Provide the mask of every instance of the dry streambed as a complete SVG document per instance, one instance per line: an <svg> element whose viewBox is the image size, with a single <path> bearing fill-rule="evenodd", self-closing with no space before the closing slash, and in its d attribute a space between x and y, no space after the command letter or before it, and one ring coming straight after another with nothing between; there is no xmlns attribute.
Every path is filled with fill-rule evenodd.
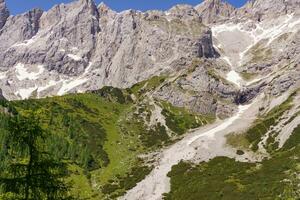
<svg viewBox="0 0 300 200"><path fill-rule="evenodd" d="M137 186L131 190L123 197L120 199L132 200L136 199L155 200L161 199L163 194L170 191L169 179L167 175L169 171L171 171L172 166L177 164L181 161L190 161L197 162L206 161L217 156L221 156L234 157L238 160L243 161L247 161L255 159L251 154L245 154L241 156L237 155L235 150L227 146L226 143L225 135L232 132L237 132L242 130L248 126L254 120L257 113L258 104L261 98L259 96L252 104L239 106L239 111L232 117L223 121L219 121L212 125L195 130L189 133L185 138L164 150L159 155L158 160L154 169L144 180L137 184Z"/></svg>

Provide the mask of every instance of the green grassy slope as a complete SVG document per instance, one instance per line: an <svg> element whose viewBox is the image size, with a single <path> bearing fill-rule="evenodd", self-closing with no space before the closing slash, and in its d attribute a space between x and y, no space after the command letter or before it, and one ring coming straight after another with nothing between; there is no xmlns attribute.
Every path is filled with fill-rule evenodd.
<svg viewBox="0 0 300 200"><path fill-rule="evenodd" d="M264 160L259 163L247 163L237 162L233 159L222 157L218 157L206 163L201 163L198 165L182 162L172 168L172 170L168 175L171 179L171 192L165 195L165 199L180 200L188 199L191 200L215 200L224 199L228 200L253 199L276 200L276 199L291 200L299 199L300 195L300 190L299 186L300 182L299 176L300 170L300 142L299 138L300 132L300 126L294 130L293 135L287 142L283 149L273 154L272 158Z"/></svg>
<svg viewBox="0 0 300 200"><path fill-rule="evenodd" d="M190 200L205 199L209 200L218 199L238 200L243 199L257 199L272 200L276 199L291 200L295 200L300 198L300 181L299 177L300 171L300 125L293 130L291 135L282 148L278 150L278 144L275 143L276 132L269 135L265 147L270 154L270 158L264 160L256 163L242 163L226 157L217 157L208 162L203 162L199 164L195 164L187 162L182 162L172 167L172 171L168 175L171 179L171 192L165 195L165 199L179 200L183 200L187 198ZM255 121L251 127L242 134L230 134L227 139L229 143L237 148L256 151L258 146L257 145L263 135L267 133L270 128L277 124L285 112L293 107L294 97L297 93L293 93L286 101L261 116ZM291 121L296 116L289 116ZM237 154L242 152L240 149Z"/></svg>
<svg viewBox="0 0 300 200"><path fill-rule="evenodd" d="M1 102L0 143L2 146L1 132L5 131L5 120L8 116L7 111L24 115L29 112L33 112L40 118L43 129L46 130L49 136L46 142L47 150L53 154L56 158L63 160L69 164L69 170L70 176L67 181L71 183L72 187L72 194L79 199L114 199L125 193L125 191L134 187L136 183L142 180L152 170L151 159L148 164L147 161L139 158L138 155L150 152L165 145L171 144L174 139L167 134L166 128L159 123L149 126L148 121L152 111L150 106L145 102L144 94L154 89L164 81L164 77L155 77L147 81L137 84L133 88L125 90L109 87L105 87L99 91L83 94L72 94L60 97L54 97L35 100L35 99L20 101L7 102L5 101ZM185 111L185 115L180 120L183 131L202 125L205 123L190 125L190 120L195 118L194 114ZM175 120L180 113L168 117L169 120Z"/></svg>
<svg viewBox="0 0 300 200"><path fill-rule="evenodd" d="M185 133L187 130L199 127L213 122L215 118L214 116L205 115L201 115L196 113L192 113L186 109L184 108L175 107L171 104L167 102L161 102L161 107L163 108L162 113L165 117L167 126L175 133L180 135Z"/></svg>
<svg viewBox="0 0 300 200"><path fill-rule="evenodd" d="M118 129L118 121L124 112L131 107L131 103L126 103L122 104L114 101L110 101L96 94L77 94L58 97L35 100L18 101L9 103L21 114L26 114L26 112L33 111L39 116L43 124L43 128L49 132L50 136L46 143L48 149L53 155L70 162L70 169L73 174L70 178L74 187L74 194L81 198L90 198L94 196L98 200L99 192L92 187L92 181L104 183L111 177L117 174L122 174L128 172L136 159L137 152L130 151L130 146L138 145L137 137L125 137ZM82 188L82 190L77 190L77 188ZM94 174L98 174L97 178Z"/></svg>

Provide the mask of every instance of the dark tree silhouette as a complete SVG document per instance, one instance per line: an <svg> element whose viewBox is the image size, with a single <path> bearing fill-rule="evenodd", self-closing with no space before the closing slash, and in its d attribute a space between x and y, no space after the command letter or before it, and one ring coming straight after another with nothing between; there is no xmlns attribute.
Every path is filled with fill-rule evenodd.
<svg viewBox="0 0 300 200"><path fill-rule="evenodd" d="M0 173L0 195L2 192L3 199L13 199L36 200L49 199L49 200L72 199L68 194L68 187L62 179L67 175L67 169L66 164L57 160L48 152L44 151L45 140L47 136L42 128L41 128L39 120L32 114L30 114L25 117L20 115L9 117L7 125L7 131L5 134L2 151L0 157L3 158L3 163L1 168L3 168Z"/></svg>

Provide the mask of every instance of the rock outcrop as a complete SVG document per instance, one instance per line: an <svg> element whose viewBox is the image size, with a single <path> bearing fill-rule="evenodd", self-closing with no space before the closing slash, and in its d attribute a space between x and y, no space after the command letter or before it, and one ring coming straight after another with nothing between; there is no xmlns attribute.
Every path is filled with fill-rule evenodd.
<svg viewBox="0 0 300 200"><path fill-rule="evenodd" d="M5 25L6 21L9 16L9 11L6 6L6 4L4 0L0 0L0 31L4 25Z"/></svg>
<svg viewBox="0 0 300 200"><path fill-rule="evenodd" d="M199 12L199 13L202 19L205 24L209 24L221 21L229 20L228 19L235 14L237 9L225 1L223 0L205 0L205 1L194 8Z"/></svg>
<svg viewBox="0 0 300 200"><path fill-rule="evenodd" d="M298 15L300 12L300 0L249 0L245 5L240 8L236 8L231 5L224 0L204 0L203 2L195 7L202 19L205 24L210 24L224 22L231 20L236 21L252 19L259 22L265 19L270 19L287 14L297 13Z"/></svg>
<svg viewBox="0 0 300 200"><path fill-rule="evenodd" d="M245 18L245 17L250 18L252 18L258 21L262 21L264 19L269 18L269 19L280 16L280 15L289 14L295 13L295 12L299 14L300 5L300 1L298 0L249 0L243 7L239 9L237 13L238 17Z"/></svg>
<svg viewBox="0 0 300 200"><path fill-rule="evenodd" d="M0 100L5 100L5 98L2 93L2 89L0 89Z"/></svg>
<svg viewBox="0 0 300 200"><path fill-rule="evenodd" d="M47 96L60 95L72 92L83 92L109 86L126 88L155 76L163 75L169 77L179 76L172 83L156 90L153 95L162 100L168 101L177 106L184 106L193 111L208 114L228 115L236 109L234 103L245 103L250 101L264 89L274 95L278 95L296 84L299 79L299 0L252 0L239 9L222 0L207 0L195 7L188 5L177 5L164 12L156 10L144 12L129 10L117 13L103 3L96 6L93 0L78 0L68 4L57 5L48 11L35 9L20 15L10 16L4 1L0 0L0 85L6 98L11 99L39 98ZM237 72L251 76L254 80L248 84ZM189 69L193 60L200 60L202 64L193 70ZM263 76L269 78L263 82L261 80ZM275 76L277 72L285 75Z"/></svg>
<svg viewBox="0 0 300 200"><path fill-rule="evenodd" d="M12 95L20 93L20 89L38 90L38 96L63 94L67 92L82 91L98 89L105 85L109 85L122 88L127 87L161 73L171 73L178 70L176 63L195 58L217 58L218 54L213 47L211 30L202 23L200 15L192 6L184 5L179 5L172 8L167 12L155 11L142 12L130 10L119 13L112 10L103 3L97 7L92 0L79 0L71 3L58 5L46 12L36 9L20 15L9 17L0 34L0 57L1 61L0 70L8 76L6 80L2 79L4 93L12 99L24 98L24 95ZM19 78L13 71L18 71L18 66L23 66L29 72L42 65L42 73L39 73L34 81L29 77Z"/></svg>

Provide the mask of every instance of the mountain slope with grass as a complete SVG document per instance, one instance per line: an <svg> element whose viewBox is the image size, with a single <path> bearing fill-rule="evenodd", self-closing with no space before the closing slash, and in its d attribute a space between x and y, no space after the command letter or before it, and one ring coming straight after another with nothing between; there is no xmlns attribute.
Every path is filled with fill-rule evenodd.
<svg viewBox="0 0 300 200"><path fill-rule="evenodd" d="M178 108L158 102L154 105L143 95L147 89L135 86L133 88L125 90L110 87L84 94L72 94L60 97L54 97L42 99L35 99L20 101L2 101L1 112L2 123L1 130L5 132L5 118L9 117L7 113L24 115L33 112L40 121L43 129L50 135L45 142L47 149L56 159L60 159L68 163L69 177L66 181L72 185L72 194L77 198L90 199L115 198L133 187L149 173L153 167L153 158L140 156L144 154L155 151L171 144L187 130L213 122L214 117L205 117L182 108ZM167 116L167 122L163 124L155 120L150 124L150 118L158 117L153 114L158 106L161 111L157 115ZM157 87L161 82L152 82L152 89ZM138 85L147 84L150 88L151 83L146 81ZM202 119L201 123L198 119Z"/></svg>
<svg viewBox="0 0 300 200"><path fill-rule="evenodd" d="M118 13L103 3L97 6L93 0L76 0L70 3L57 5L47 11L36 9L14 16L10 15L4 0L0 0L0 129L0 159L14 161L10 156L6 136L10 134L7 125L10 119L34 114L47 137L39 143L54 160L61 160L67 168L64 174L64 183L71 186L70 194L76 199L122 199L126 200L197 199L299 199L299 184L300 68L300 13L299 0L251 0L241 8L235 8L222 0L206 0L195 7L182 4L174 6L166 11L152 10L144 12L129 10ZM7 162L0 162L0 178L9 174ZM5 199L0 188L0 198Z"/></svg>
<svg viewBox="0 0 300 200"><path fill-rule="evenodd" d="M191 199L198 199L200 196L204 199L296 199L300 196L299 189L300 180L299 177L299 168L300 164L299 155L300 145L299 137L300 133L299 116L299 91L291 94L284 102L263 114L257 119L249 129L243 132L236 133L232 133L227 136L227 144L237 149L237 154L242 155L249 151L258 151L263 155L262 159L255 162L241 162L231 158L225 157L217 157L207 162L194 163L188 162L181 162L177 165L173 166L168 175L171 179L171 192L164 195L164 199L183 199L187 196ZM290 134L282 141L281 135ZM285 132L285 127L289 127L289 132ZM278 129L279 123L283 123L282 127ZM292 111L294 114L288 113Z"/></svg>

